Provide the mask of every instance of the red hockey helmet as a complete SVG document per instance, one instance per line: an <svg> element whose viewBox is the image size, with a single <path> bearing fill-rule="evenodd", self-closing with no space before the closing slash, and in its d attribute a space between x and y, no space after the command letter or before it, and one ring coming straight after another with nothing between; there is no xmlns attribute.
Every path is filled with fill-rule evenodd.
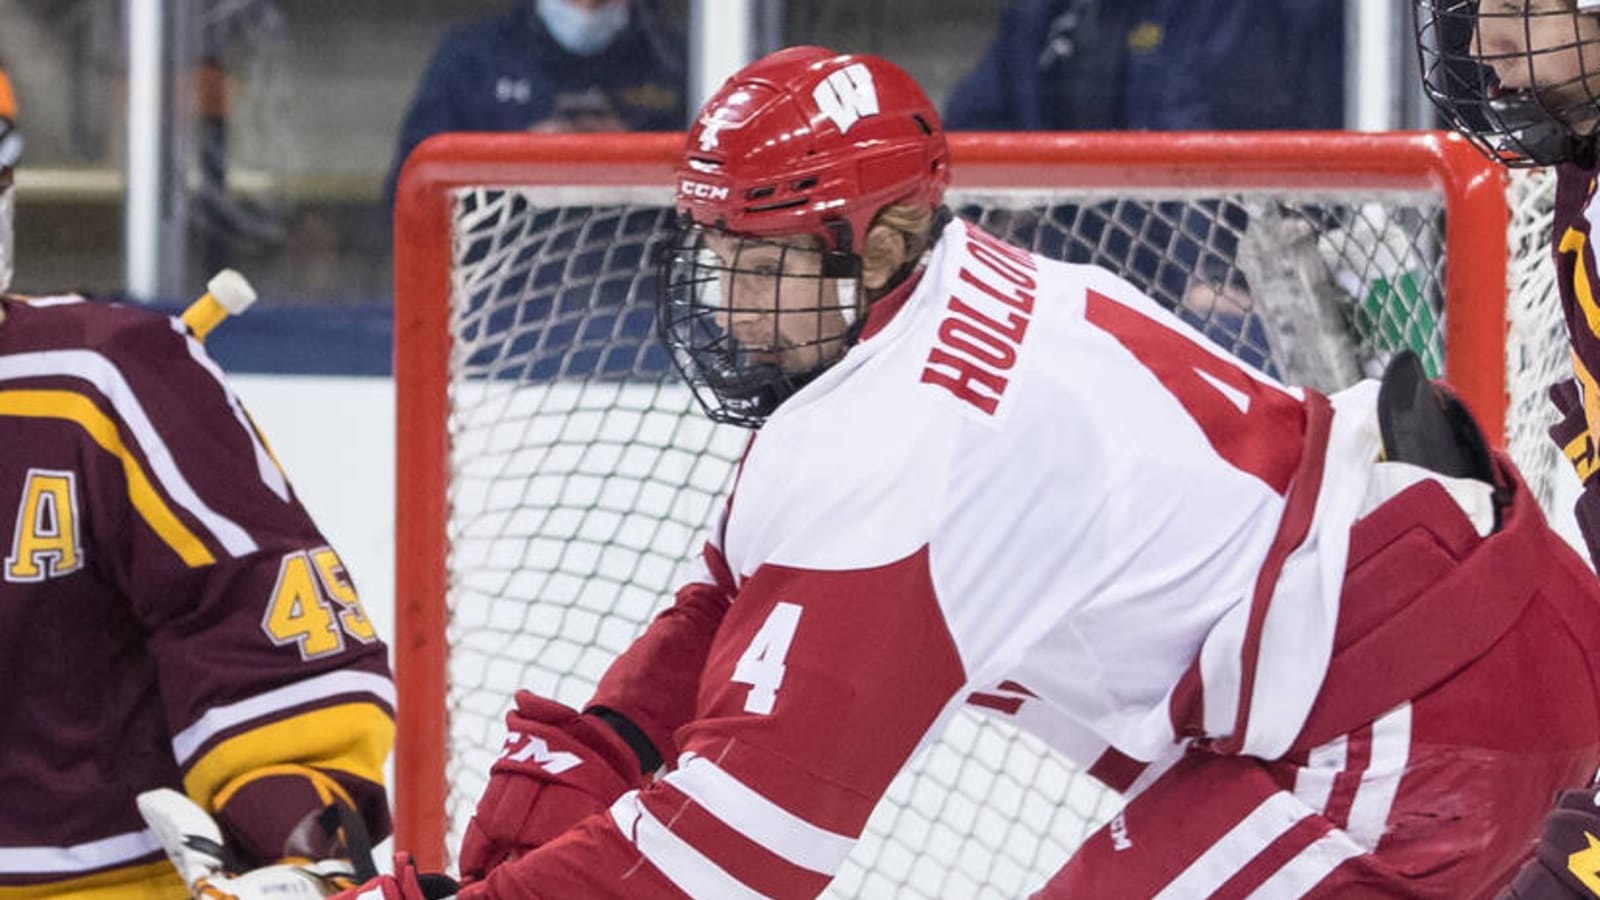
<svg viewBox="0 0 1600 900"><path fill-rule="evenodd" d="M838 53L819 47L801 46L768 55L733 75L705 105L689 130L684 154L677 170L677 207L695 223L745 235L768 236L808 233L821 237L829 250L856 253L872 217L885 205L901 202L928 207L938 207L949 180L946 143L937 111L916 82L901 68L877 56Z"/></svg>
<svg viewBox="0 0 1600 900"><path fill-rule="evenodd" d="M860 333L864 237L878 211L896 203L933 210L940 205L949 177L945 142L936 110L907 72L876 56L840 54L818 47L797 47L770 54L732 76L704 107L690 131L676 175L678 229L663 252L657 326L665 347L708 414L715 420L756 428L785 400L842 357Z"/></svg>

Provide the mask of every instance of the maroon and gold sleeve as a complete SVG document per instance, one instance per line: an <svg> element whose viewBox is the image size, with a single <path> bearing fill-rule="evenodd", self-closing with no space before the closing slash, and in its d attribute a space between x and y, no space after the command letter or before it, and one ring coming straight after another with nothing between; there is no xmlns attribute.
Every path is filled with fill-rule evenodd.
<svg viewBox="0 0 1600 900"><path fill-rule="evenodd" d="M121 367L196 497L198 543L213 557L209 565L189 566L152 530L133 530L126 565L129 592L150 631L186 791L212 809L238 847L260 863L283 856L287 834L310 812L338 800L362 812L375 839L390 831L381 769L393 742L392 692L385 652L341 561L294 495L267 444L198 343L174 330L152 329L151 341L135 340Z"/></svg>
<svg viewBox="0 0 1600 900"><path fill-rule="evenodd" d="M177 321L138 309L81 303L79 308L33 309L17 304L7 321L9 358L25 376L8 381L11 413L59 428L46 434L80 442L69 483L40 481L42 491L71 489L78 509L86 560L125 600L132 626L142 631L183 786L193 798L216 813L238 848L261 863L281 856L288 832L309 813L337 799L363 812L375 839L390 831L381 769L393 742L393 690L385 654L343 564L300 504L268 446L208 355Z"/></svg>
<svg viewBox="0 0 1600 900"><path fill-rule="evenodd" d="M1596 171L1567 163L1558 168L1557 189L1553 219L1553 248L1557 282L1570 344L1576 403L1580 405L1588 435L1583 442L1591 451L1600 435L1600 336L1600 266L1597 262L1590 212L1596 196ZM1573 450L1577 435L1551 432L1578 470L1585 487L1575 510L1578 526L1591 552L1591 561L1600 564L1593 551L1600 546L1600 481L1594 480L1592 463L1585 467L1582 454Z"/></svg>

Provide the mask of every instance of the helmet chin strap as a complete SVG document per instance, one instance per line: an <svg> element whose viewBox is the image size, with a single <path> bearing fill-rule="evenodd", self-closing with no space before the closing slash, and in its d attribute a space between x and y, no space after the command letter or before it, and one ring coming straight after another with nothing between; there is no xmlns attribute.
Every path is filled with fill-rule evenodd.
<svg viewBox="0 0 1600 900"><path fill-rule="evenodd" d="M1508 149L1541 164L1548 164L1561 158L1574 140L1567 126L1549 112L1536 97L1526 93L1505 94L1490 100L1489 105L1508 129L1500 143L1511 145Z"/></svg>
<svg viewBox="0 0 1600 900"><path fill-rule="evenodd" d="M838 279L836 286L839 306L841 314L847 326L853 325L858 317L857 311L858 307L859 283L856 279Z"/></svg>

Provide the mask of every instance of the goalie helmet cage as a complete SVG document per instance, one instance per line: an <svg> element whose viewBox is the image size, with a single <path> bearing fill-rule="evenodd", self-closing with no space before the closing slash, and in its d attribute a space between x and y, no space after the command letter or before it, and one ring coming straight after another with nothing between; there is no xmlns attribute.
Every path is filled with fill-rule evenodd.
<svg viewBox="0 0 1600 900"><path fill-rule="evenodd" d="M705 422L652 337L653 251L671 217L671 168L682 135L445 135L427 141L405 166L396 201L397 554L395 659L399 693L396 769L397 842L427 868L454 867L454 849L503 736L502 715L518 686L580 705L606 665L669 599L717 504L743 437ZM1514 229L1505 174L1456 137L1434 133L1066 134L951 134L952 208L1003 236L1059 257L1113 267L1251 363L1290 379L1332 387L1377 370L1396 349L1409 346L1450 379L1492 435L1506 435L1508 357L1507 344L1507 276L1548 256L1537 222ZM1014 896L1038 887L1085 835L1115 813L1114 800L1033 738L994 718L965 714L896 781L828 896ZM1015 709L1015 695L974 694L975 705ZM1538 335L1559 334L1559 321L1531 326Z"/></svg>

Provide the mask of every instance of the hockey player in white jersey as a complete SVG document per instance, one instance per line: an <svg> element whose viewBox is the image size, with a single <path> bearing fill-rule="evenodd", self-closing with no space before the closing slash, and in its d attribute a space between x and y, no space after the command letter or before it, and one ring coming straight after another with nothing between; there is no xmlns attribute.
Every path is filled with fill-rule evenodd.
<svg viewBox="0 0 1600 900"><path fill-rule="evenodd" d="M1600 671L1600 589L1582 561L1550 530L1508 459L1487 449L1462 407L1401 359L1388 378L1329 396L1278 384L1231 359L1126 282L1101 269L1048 261L947 216L940 205L951 168L936 111L905 72L878 58L803 47L774 53L734 75L692 125L675 181L682 226L663 265L661 328L686 377L712 417L758 428L705 551L705 571L616 663L582 713L523 692L462 852L463 897L802 898L824 891L897 771L967 698L1008 682L1015 722L1130 799L1114 824L1089 838L1038 897L1490 897L1526 855L1549 797L1600 762L1594 672ZM391 897L418 895L392 878L367 888Z"/></svg>

